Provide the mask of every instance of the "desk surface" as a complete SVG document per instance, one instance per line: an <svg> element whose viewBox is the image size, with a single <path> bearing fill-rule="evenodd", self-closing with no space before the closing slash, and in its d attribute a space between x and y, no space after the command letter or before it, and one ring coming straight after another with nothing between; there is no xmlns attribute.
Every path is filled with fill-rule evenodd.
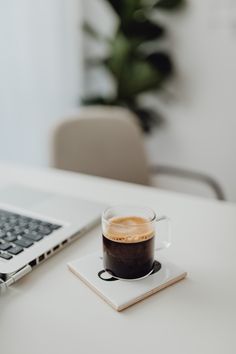
<svg viewBox="0 0 236 354"><path fill-rule="evenodd" d="M148 352L197 354L202 353L236 353L236 323L236 206L232 204L197 198L156 189L66 172L43 169L33 169L0 164L0 187L5 181L27 185L112 204L135 203L152 206L157 212L169 215L173 223L173 244L171 248L163 252L162 256L177 264L189 272L188 278L120 313L113 310L69 271L66 266L67 262L94 251L101 247L100 230L99 226L76 241L23 278L0 297L0 338L1 354L38 354L47 353L51 354L90 353L148 353Z"/></svg>

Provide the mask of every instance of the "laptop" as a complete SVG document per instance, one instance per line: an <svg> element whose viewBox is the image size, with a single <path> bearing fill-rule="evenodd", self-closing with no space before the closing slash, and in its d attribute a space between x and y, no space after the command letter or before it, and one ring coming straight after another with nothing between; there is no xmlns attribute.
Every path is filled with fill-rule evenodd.
<svg viewBox="0 0 236 354"><path fill-rule="evenodd" d="M0 289L6 288L18 280L31 271L42 262L53 255L58 252L69 243L78 238L88 230L97 224L104 209L105 205L68 196L38 190L18 185L11 185L0 189Z"/></svg>

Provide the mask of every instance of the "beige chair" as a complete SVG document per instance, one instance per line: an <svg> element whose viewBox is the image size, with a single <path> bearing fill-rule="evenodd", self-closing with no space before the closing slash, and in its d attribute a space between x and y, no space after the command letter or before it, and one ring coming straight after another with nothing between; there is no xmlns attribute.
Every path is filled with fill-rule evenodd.
<svg viewBox="0 0 236 354"><path fill-rule="evenodd" d="M177 178L193 180L204 184L211 188L215 195L219 199L224 199L224 195L218 183L209 176L198 173L177 168L162 166L149 168L148 161L144 146L142 133L135 116L128 110L124 108L96 106L90 106L81 109L78 115L74 118L69 118L60 123L55 129L53 136L52 161L53 166L60 169L74 171L114 179L135 183L147 185L151 184L151 171L156 174L161 175L175 176Z"/></svg>

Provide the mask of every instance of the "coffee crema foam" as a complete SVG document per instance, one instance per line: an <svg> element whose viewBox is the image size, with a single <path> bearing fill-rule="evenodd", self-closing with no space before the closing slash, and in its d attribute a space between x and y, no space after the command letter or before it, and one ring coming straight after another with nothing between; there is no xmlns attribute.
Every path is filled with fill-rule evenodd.
<svg viewBox="0 0 236 354"><path fill-rule="evenodd" d="M125 243L135 243L144 241L150 239L154 236L154 230L152 225L148 219L136 216L129 216L127 217L115 217L109 220L109 223L106 228L104 236L108 239L116 242Z"/></svg>

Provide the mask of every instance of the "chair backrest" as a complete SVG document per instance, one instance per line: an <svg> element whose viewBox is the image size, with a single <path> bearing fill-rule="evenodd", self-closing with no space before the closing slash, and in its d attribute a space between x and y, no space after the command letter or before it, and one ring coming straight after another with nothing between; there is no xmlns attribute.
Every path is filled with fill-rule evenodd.
<svg viewBox="0 0 236 354"><path fill-rule="evenodd" d="M53 139L53 166L60 169L69 170L104 177L142 184L149 184L149 175L142 133L135 117L131 112L123 108L96 106L84 107L75 118L70 118L66 119L55 128Z"/></svg>

